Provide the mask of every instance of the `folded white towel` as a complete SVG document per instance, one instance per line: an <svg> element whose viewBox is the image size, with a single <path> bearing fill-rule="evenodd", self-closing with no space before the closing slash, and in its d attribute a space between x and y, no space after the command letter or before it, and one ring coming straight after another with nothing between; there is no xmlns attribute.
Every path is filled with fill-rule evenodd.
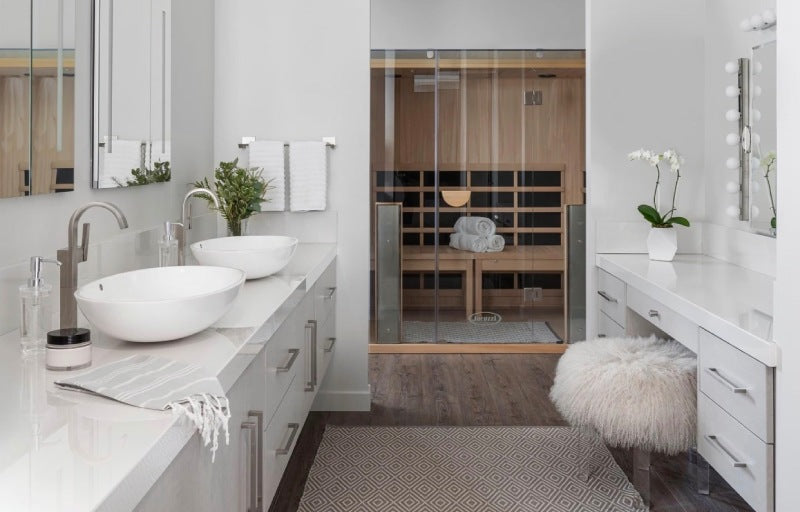
<svg viewBox="0 0 800 512"><path fill-rule="evenodd" d="M488 247L487 244L487 238L481 236L464 233L455 232L450 235L450 246L456 249L478 253L486 252Z"/></svg>
<svg viewBox="0 0 800 512"><path fill-rule="evenodd" d="M142 164L142 145L141 141L117 139L106 143L101 154L101 159L99 177L99 184L100 188L106 188L124 186L128 179L132 178L131 169L139 169Z"/></svg>
<svg viewBox="0 0 800 512"><path fill-rule="evenodd" d="M289 153L290 187L289 199L291 211L326 210L327 188L327 154L325 142L319 141L292 141L290 145Z"/></svg>
<svg viewBox="0 0 800 512"><path fill-rule="evenodd" d="M456 222L454 227L457 232L481 236L490 236L495 234L496 229L496 225L491 219L483 217L474 216L464 217L459 218Z"/></svg>
<svg viewBox="0 0 800 512"><path fill-rule="evenodd" d="M263 177L269 181L272 188L266 194L267 201L261 204L261 211L285 211L286 180L285 175L285 156L284 143L280 141L257 140L250 143L248 148L249 154L249 167L261 168Z"/></svg>
<svg viewBox="0 0 800 512"><path fill-rule="evenodd" d="M109 364L94 368L83 374L55 382L56 386L63 389L78 391L112 399L136 407L158 410L172 410L173 414L182 416L192 421L203 439L206 446L211 444L212 460L218 447L218 436L221 428L224 432L226 444L229 443L228 421L231 415L228 400L218 380L202 367L155 356L135 355Z"/></svg>
<svg viewBox="0 0 800 512"><path fill-rule="evenodd" d="M495 234L487 237L487 252L501 252L504 248L505 244L505 240L503 236Z"/></svg>

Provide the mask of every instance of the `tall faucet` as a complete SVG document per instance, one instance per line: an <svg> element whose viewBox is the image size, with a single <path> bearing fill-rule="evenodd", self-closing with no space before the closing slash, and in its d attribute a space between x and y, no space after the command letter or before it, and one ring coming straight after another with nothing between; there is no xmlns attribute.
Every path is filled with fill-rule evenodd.
<svg viewBox="0 0 800 512"><path fill-rule="evenodd" d="M210 197L216 208L219 209L220 205L217 195L212 190L205 188L200 187L190 190L184 197L181 210L181 221L176 225L179 227L177 239L178 241L178 265L185 265L186 231L191 230L191 205L188 200L193 196L202 194Z"/></svg>
<svg viewBox="0 0 800 512"><path fill-rule="evenodd" d="M78 264L87 260L89 243L90 223L84 223L82 228L83 234L81 245L78 245L78 224L81 217L86 211L94 207L99 207L108 210L115 216L120 229L128 228L128 223L124 214L116 205L106 202L89 202L75 210L70 219L68 229L68 247L57 251L57 260L61 262L60 285L60 328L66 328L77 327L77 304L74 294L77 288L78 278Z"/></svg>

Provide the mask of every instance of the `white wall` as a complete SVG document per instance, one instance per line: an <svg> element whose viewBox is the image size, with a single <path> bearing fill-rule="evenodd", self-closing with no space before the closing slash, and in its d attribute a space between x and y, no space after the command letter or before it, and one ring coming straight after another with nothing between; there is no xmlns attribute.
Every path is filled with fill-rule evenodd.
<svg viewBox="0 0 800 512"><path fill-rule="evenodd" d="M367 359L368 343L369 253L369 0L282 2L266 2L258 0L228 0L217 2L215 24L216 33L215 114L214 161L233 159L238 155L237 142L243 136L282 140L313 140L335 135L338 147L329 151L329 209L338 218L338 278L337 349L331 369L322 387L318 407L326 409L368 409L370 402ZM321 217L290 214L301 222ZM315 232L320 241L331 235L320 228ZM269 215L255 222L269 222Z"/></svg>
<svg viewBox="0 0 800 512"><path fill-rule="evenodd" d="M33 11L33 47L44 49L53 49L58 47L58 0L0 0L0 19L4 21L0 35L0 48L6 49L13 48L28 48L31 43L31 11ZM75 25L70 21L75 19L75 0L65 0L63 4L64 25L62 33L64 48L75 48Z"/></svg>
<svg viewBox="0 0 800 512"><path fill-rule="evenodd" d="M371 0L371 46L376 49L416 49L423 48L446 49L581 49L585 47L584 30L584 0L438 0L434 2L427 0Z"/></svg>
<svg viewBox="0 0 800 512"><path fill-rule="evenodd" d="M605 241L597 236L608 231L603 225L612 224L622 227L623 234L635 249L640 247L648 227L635 208L651 199L654 182L654 171L644 163L627 161L626 153L641 147L662 150L673 146L686 158L677 205L679 214L693 221L702 220L705 214L703 124L704 56L704 4L695 0L662 0L643 2L636 0L587 0L587 215L587 297L595 297L595 277L594 256L597 246ZM587 336L595 336L595 301L587 300ZM678 227L687 240L696 240L691 231ZM664 186L662 205L672 190ZM698 249L683 244L678 246L682 251Z"/></svg>

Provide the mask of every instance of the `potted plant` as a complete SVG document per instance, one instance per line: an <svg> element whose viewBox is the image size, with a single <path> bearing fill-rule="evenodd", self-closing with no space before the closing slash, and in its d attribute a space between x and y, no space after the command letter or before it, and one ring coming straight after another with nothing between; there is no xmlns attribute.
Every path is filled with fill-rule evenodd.
<svg viewBox="0 0 800 512"><path fill-rule="evenodd" d="M194 183L195 187L206 188L215 192L219 200L220 205L218 210L226 222L229 236L240 236L246 233L246 220L254 214L261 211L261 203L270 200L265 197L266 192L274 188L269 185L270 181L263 179L261 168L246 168L238 167L238 158L228 162L220 162L219 167L215 170L213 186L207 177ZM207 200L211 209L217 209L209 195L199 195Z"/></svg>
<svg viewBox="0 0 800 512"><path fill-rule="evenodd" d="M670 149L659 154L649 150L641 149L628 154L629 160L643 160L656 169L656 179L652 205L642 204L638 206L638 210L651 225L651 229L647 239L648 252L651 260L672 261L677 250L677 238L674 225L689 227L690 223L688 219L676 215L676 198L679 181L681 177L680 168L684 160L675 150ZM658 165L663 162L669 162L670 171L675 174L671 206L664 214L660 214L659 199L659 189L661 181L661 169Z"/></svg>

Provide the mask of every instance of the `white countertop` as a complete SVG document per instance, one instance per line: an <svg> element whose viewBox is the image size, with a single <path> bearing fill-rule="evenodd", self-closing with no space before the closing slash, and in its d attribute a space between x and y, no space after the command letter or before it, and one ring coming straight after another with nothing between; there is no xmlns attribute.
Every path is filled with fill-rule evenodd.
<svg viewBox="0 0 800 512"><path fill-rule="evenodd" d="M671 262L650 261L646 254L596 254L596 265L650 296L756 359L769 366L778 366L778 348L772 339L774 278L718 259L703 255L679 255Z"/></svg>
<svg viewBox="0 0 800 512"><path fill-rule="evenodd" d="M18 332L0 336L0 497L0 509L11 511L71 511L108 510L116 512L133 508L194 433L193 428L176 420L171 413L146 410L79 393L56 389L52 381L81 372L54 372L45 370L42 358L25 360L20 356ZM109 339L93 333L93 368L134 354L152 354L201 365L215 373L227 392L335 257L335 244L300 244L291 263L277 275L246 283L228 314L209 329L178 341L161 343L132 343Z"/></svg>

